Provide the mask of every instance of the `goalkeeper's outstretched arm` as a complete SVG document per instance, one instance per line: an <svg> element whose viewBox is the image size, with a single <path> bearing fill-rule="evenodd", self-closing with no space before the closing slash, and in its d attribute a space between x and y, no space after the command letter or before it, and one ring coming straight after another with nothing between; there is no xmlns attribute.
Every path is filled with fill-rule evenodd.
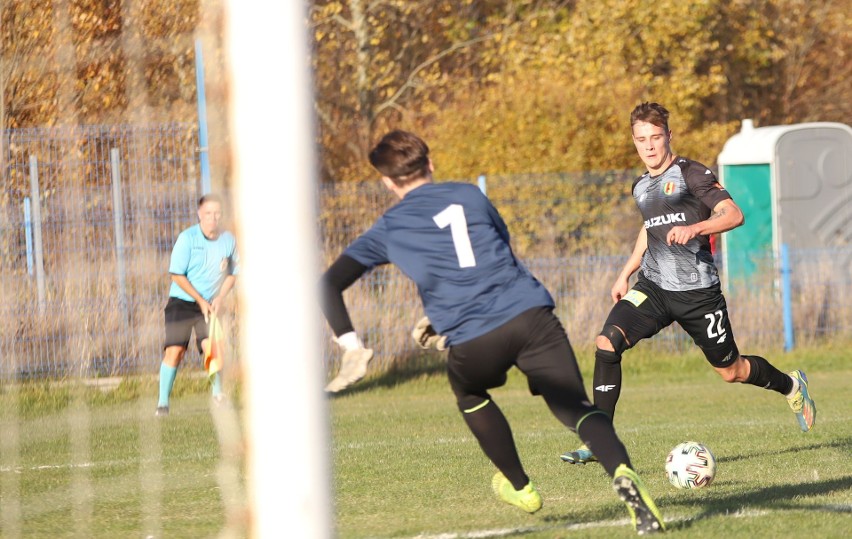
<svg viewBox="0 0 852 539"><path fill-rule="evenodd" d="M336 393L345 389L365 376L369 362L373 356L373 350L365 347L355 332L342 296L343 291L345 290L366 272L368 268L347 255L341 255L323 275L320 282L322 301L322 308L335 336L335 341L343 350L340 368L336 377L327 384L325 390L330 393Z"/></svg>
<svg viewBox="0 0 852 539"><path fill-rule="evenodd" d="M335 336L340 336L354 331L352 323L342 295L345 290L355 282L366 272L368 268L347 255L341 255L328 269L323 275L320 281L321 307L326 318Z"/></svg>

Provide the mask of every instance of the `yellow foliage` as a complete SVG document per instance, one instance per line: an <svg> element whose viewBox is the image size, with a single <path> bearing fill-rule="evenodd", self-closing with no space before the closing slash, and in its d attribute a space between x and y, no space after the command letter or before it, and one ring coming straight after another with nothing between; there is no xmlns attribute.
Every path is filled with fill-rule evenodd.
<svg viewBox="0 0 852 539"><path fill-rule="evenodd" d="M151 77L145 78L148 103L154 116L170 121L191 121L195 119L194 54L191 41L200 21L199 0L71 0L66 3L56 3L51 0L4 0L0 9L0 64L2 71L0 81L3 103L1 119L4 127L21 127L51 125L59 118L86 123L119 123L127 121L129 107L143 104L138 102L131 104L127 84L129 69L128 54L154 65L170 62L169 70L151 69ZM135 36L141 33L144 38L138 41L141 50L125 50L128 36ZM133 12L132 1L142 16L138 21L124 16ZM59 108L57 97L63 87L62 102L75 108ZM188 51L176 55L182 41L189 44ZM67 56L61 47L69 44L74 48ZM68 9L66 14L55 12L59 8ZM61 25L64 15L68 26Z"/></svg>
<svg viewBox="0 0 852 539"><path fill-rule="evenodd" d="M705 1L657 0L651 9L638 0L502 0L498 2L465 0L311 0L307 24L310 36L323 178L328 181L361 181L374 175L366 161L366 151L385 130L404 127L425 135L446 177L469 178L479 175L625 169L638 165L629 136L628 113L638 102L655 99L671 109L676 151L712 165L723 143L743 118L752 118L760 125L806 121L848 121L852 114L852 32L852 13L843 2L827 0ZM138 107L147 106L154 120L195 121L194 53L192 43L204 19L218 21L208 28L221 41L221 2L193 0L4 0L0 6L0 57L4 128L54 124L59 118L88 123L122 122ZM220 41L215 42L207 65L224 63ZM209 94L212 106L222 107L225 83ZM141 73L142 92L132 83ZM133 39L141 50L125 50ZM202 4L216 13L202 13Z"/></svg>
<svg viewBox="0 0 852 539"><path fill-rule="evenodd" d="M142 19L143 35L148 38L166 37L192 33L197 28L200 17L200 0L146 0L142 5Z"/></svg>
<svg viewBox="0 0 852 539"><path fill-rule="evenodd" d="M512 1L499 4L443 1L435 2L412 1L393 13L374 11L367 32L372 37L365 63L359 63L352 29L316 15L313 23L338 34L318 45L313 60L318 81L317 108L321 117L324 176L332 181L361 180L371 173L363 158L370 144L386 129L398 127L419 131L430 143L447 177L471 178L484 171L490 174L626 169L639 165L630 138L628 114L641 101L660 101L671 111L676 151L710 165L743 118L754 118L760 125L818 120L848 121L852 114L852 62L833 62L829 59L847 57L852 51L848 29L852 15L828 0L774 0L755 2L657 0L651 10L640 0ZM317 14L323 14L333 5L336 14L348 21L351 1L318 2ZM428 26L431 48L405 38L417 35L418 25ZM474 33L447 13L465 14L476 22ZM452 52L418 72L413 69L452 48ZM443 12L440 19L431 20L428 4ZM383 108L380 100L394 98L393 106ZM360 83L356 73L367 73Z"/></svg>

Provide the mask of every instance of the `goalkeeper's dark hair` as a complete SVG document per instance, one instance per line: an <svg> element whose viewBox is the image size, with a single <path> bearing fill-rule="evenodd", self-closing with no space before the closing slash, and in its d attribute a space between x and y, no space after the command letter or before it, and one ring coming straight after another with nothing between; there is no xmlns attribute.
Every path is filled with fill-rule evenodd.
<svg viewBox="0 0 852 539"><path fill-rule="evenodd" d="M401 186L415 180L426 178L430 174L429 149L424 141L412 133L400 130L395 130L384 135L371 151L369 155L369 161L382 175L391 179L396 185Z"/></svg>
<svg viewBox="0 0 852 539"><path fill-rule="evenodd" d="M638 122L645 122L663 128L667 133L669 130L668 123L669 111L661 105L655 102L644 102L634 108L630 116L630 123L631 129Z"/></svg>

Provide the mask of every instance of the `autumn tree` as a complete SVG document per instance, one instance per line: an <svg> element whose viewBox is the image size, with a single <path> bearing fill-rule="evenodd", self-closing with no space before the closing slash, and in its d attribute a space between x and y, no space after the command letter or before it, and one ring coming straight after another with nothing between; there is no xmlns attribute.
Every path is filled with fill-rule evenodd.
<svg viewBox="0 0 852 539"><path fill-rule="evenodd" d="M741 0L734 2L719 2L716 16L706 21L718 46L708 61L720 66L726 77L726 84L722 91L704 100L703 107L707 118L715 120L722 118L754 118L759 126L814 121L830 121L847 122L852 115L852 91L848 82L852 74L852 14L848 2L835 0Z"/></svg>
<svg viewBox="0 0 852 539"><path fill-rule="evenodd" d="M571 238L573 247L611 241L600 233L611 206L626 197L632 174L613 175L606 172L639 167L630 137L629 113L638 102L649 100L662 102L673 112L674 150L712 166L724 142L738 129L741 118L755 118L761 124L837 119L848 106L849 86L831 72L829 58L843 58L850 46L842 30L849 16L834 2L715 0L699 2L659 0L651 11L640 0L515 1L494 5L473 22L487 38L466 51L465 60L477 66L462 66L457 55L436 66L430 83L406 89L409 97L384 110L376 105L407 81L397 72L382 80L358 76L346 66L368 66L362 75L400 67L392 61L423 45L414 41L369 40L363 49L370 61L359 63L354 50L337 43L335 60L326 64L331 42L347 38L347 32L320 35L314 58L318 84L317 107L323 126L321 142L324 162L341 164L325 169L329 178L358 179L369 175L363 154L368 139L387 127L414 128L430 142L439 178L472 178L484 172L489 178L489 194L525 244L518 246L526 253L534 252L537 244L554 245L553 238ZM599 182L590 185L582 174L563 174L567 171L599 171ZM462 27L462 21L442 22L441 31ZM820 99L811 85L832 98L832 104ZM336 98L352 106L328 107ZM407 25L407 20L384 20L389 25ZM331 129L341 129L339 136L330 136ZM847 73L845 64L833 70ZM330 109L334 117L322 117ZM354 126L370 127L359 132Z"/></svg>
<svg viewBox="0 0 852 539"><path fill-rule="evenodd" d="M421 101L441 102L454 92L453 86L459 73L474 75L489 71L489 67L478 54L480 45L494 38L496 32L488 24L490 16L499 10L503 2L462 0L327 0L314 2L310 18L314 47L313 62L317 97L315 107L319 122L323 174L325 178L357 177L369 173L364 164L366 154L378 131L388 126L411 123Z"/></svg>
<svg viewBox="0 0 852 539"><path fill-rule="evenodd" d="M708 0L700 2L661 0L649 11L640 0L509 0L502 2L405 2L354 0L315 2L311 20L315 41L314 58L321 148L326 178L357 179L371 173L363 166L365 149L380 130L401 125L417 129L432 142L442 177L472 177L484 171L491 174L622 169L637 165L626 124L631 107L643 100L658 100L672 110L676 150L711 164L742 118L753 118L761 125L814 121L847 121L852 115L850 93L850 13L839 0ZM478 42L450 52L453 46L480 38ZM448 54L429 64L445 50Z"/></svg>
<svg viewBox="0 0 852 539"><path fill-rule="evenodd" d="M199 0L5 0L0 8L0 93L0 119L4 128L54 125L58 123L121 123L142 108L147 112L146 121L194 121L195 90L194 35L200 19Z"/></svg>
<svg viewBox="0 0 852 539"><path fill-rule="evenodd" d="M52 0L34 0L30 2L4 2L0 11L0 93L0 124L2 128L41 123L49 124L56 115L55 105L56 79L53 69L51 47L53 36L52 13Z"/></svg>

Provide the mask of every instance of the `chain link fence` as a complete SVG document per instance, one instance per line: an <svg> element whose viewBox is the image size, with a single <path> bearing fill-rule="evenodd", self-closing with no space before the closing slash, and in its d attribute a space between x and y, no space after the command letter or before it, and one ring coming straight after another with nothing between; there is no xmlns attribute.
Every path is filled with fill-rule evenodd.
<svg viewBox="0 0 852 539"><path fill-rule="evenodd" d="M179 232L194 223L196 203L201 193L196 128L189 124L148 126L86 126L5 131L2 148L2 191L0 195L0 315L0 380L106 376L156 372L161 359L163 331L162 310L167 298L169 252ZM557 299L556 311L577 349L589 350L610 309L609 289L631 250L641 222L628 191L636 171L575 174L536 174L488 177L483 185L512 232L513 249ZM828 249L790 251L790 325L798 345L852 336L852 303L842 300L852 294L852 245ZM414 285L393 267L374 269L344 293L357 330L376 353L372 369L383 372L420 357L408 333L423 313ZM726 294L736 337L743 351L781 350L785 343L785 319L779 260L771 253L747 253L757 270L748 283L732 283ZM353 240L396 200L377 180L320 187L318 223L320 245L317 275ZM691 347L691 339L675 325L641 346L676 354ZM318 320L325 346L321 360L333 372L340 357L324 321ZM224 320L230 334L231 356L237 361L237 308ZM187 367L200 368L200 358L190 353Z"/></svg>
<svg viewBox="0 0 852 539"><path fill-rule="evenodd" d="M153 369L161 357L162 311L169 281L166 273L170 251L178 232L195 222L195 209L200 190L198 183L197 134L193 125L176 124L149 126L83 126L5 131L3 149L3 189L0 201L0 270L4 276L0 294L0 379L26 379L73 376L105 376Z"/></svg>
<svg viewBox="0 0 852 539"><path fill-rule="evenodd" d="M550 290L557 304L556 310L574 346L591 358L594 341L611 307L609 289L629 256L642 222L629 191L637 170L598 173L497 176L486 178L485 191L504 218L512 235L513 248L532 272ZM852 290L852 244L832 248L790 250L789 273L789 320L785 320L781 260L772 252L732 253L728 259L733 266L742 266L738 257L746 258L755 270L748 282L731 283L726 289L726 298L738 347L745 353L781 352L787 343L786 328L794 334L796 345L809 345L830 339L852 339L852 303L843 300ZM423 313L415 286L394 267L376 268L344 293L356 330L375 352L374 368L383 372L399 363L415 361L420 353L408 335ZM320 195L320 224L324 268L359 234L368 228L396 198L377 181L324 187ZM654 338L637 345L664 354L682 353L693 346L691 338L675 323ZM329 344L324 357L328 368L334 370L341 354ZM716 256L723 282L727 282L721 255ZM331 336L325 324L325 343L331 343Z"/></svg>

